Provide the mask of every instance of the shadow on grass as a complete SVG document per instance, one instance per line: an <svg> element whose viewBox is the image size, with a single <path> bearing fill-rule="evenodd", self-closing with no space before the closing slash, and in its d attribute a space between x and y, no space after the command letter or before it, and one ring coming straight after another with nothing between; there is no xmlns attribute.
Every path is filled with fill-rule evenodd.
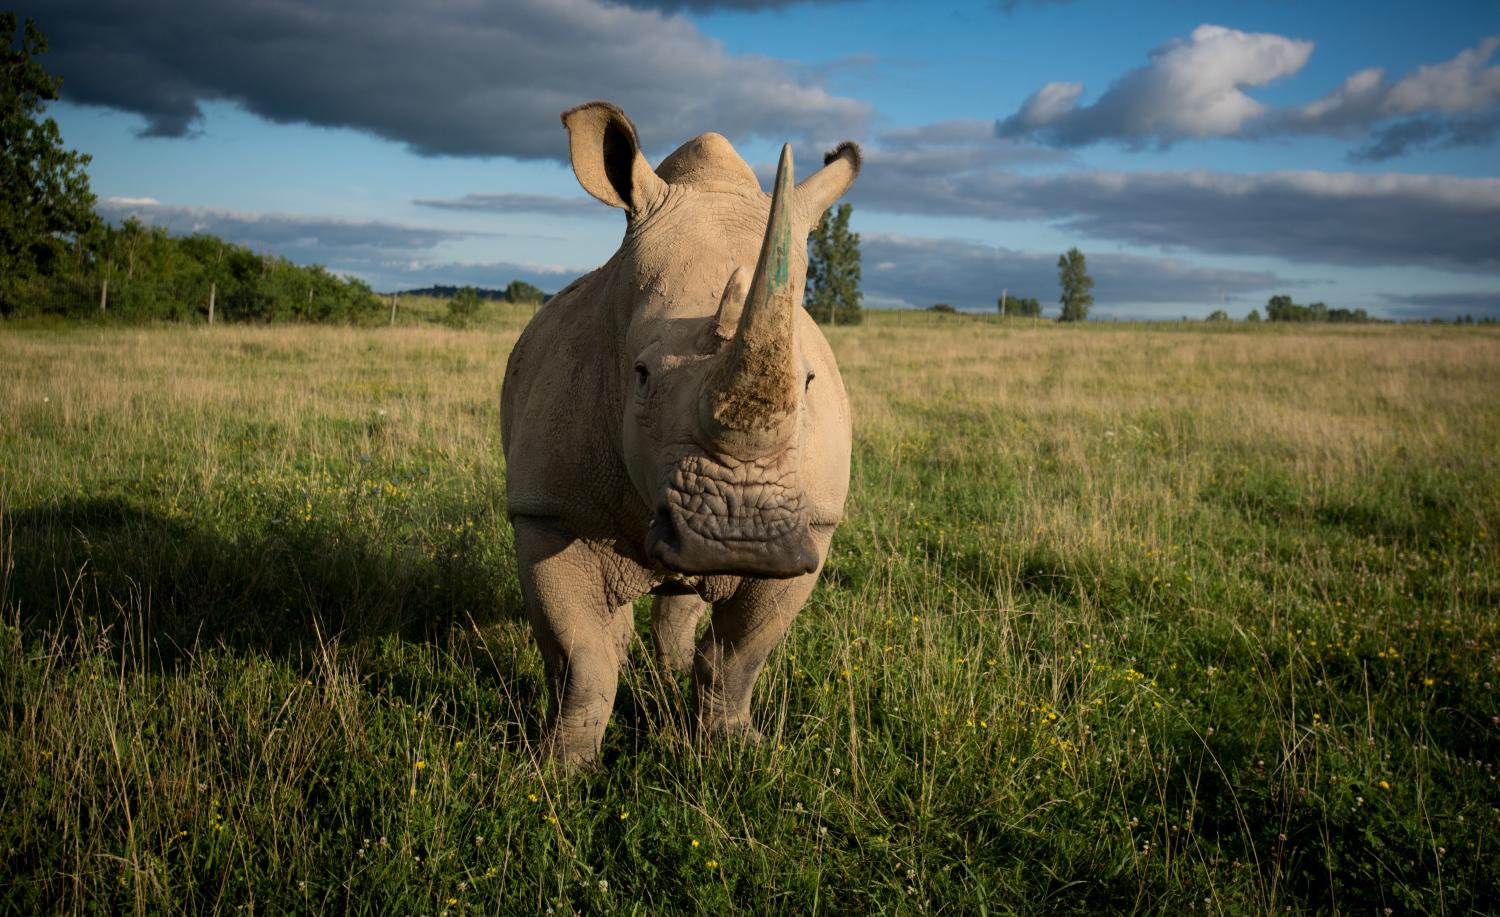
<svg viewBox="0 0 1500 917"><path fill-rule="evenodd" d="M221 646L238 653L304 659L335 634L345 642L393 634L414 642L427 642L470 620L481 626L526 616L510 562L499 562L491 545L422 546L396 543L355 527L319 522L269 524L260 532L230 539L209 523L167 514L120 497L82 499L4 514L12 561L5 599L19 611L19 624L28 638L75 631L94 622L105 628L127 628L145 638L152 662L169 669L196 647Z"/></svg>

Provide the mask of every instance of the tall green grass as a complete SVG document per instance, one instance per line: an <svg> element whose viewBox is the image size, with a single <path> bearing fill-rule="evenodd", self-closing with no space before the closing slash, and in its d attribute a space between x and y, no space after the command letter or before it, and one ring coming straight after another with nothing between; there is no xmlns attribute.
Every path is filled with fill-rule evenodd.
<svg viewBox="0 0 1500 917"><path fill-rule="evenodd" d="M1500 337L1480 329L1084 327L877 314L862 327L829 331L857 412L853 490L822 584L762 676L756 703L764 744L698 750L686 734L688 686L655 673L638 647L596 772L560 774L535 756L544 686L515 583L498 440L497 386L522 315L495 318L483 330L283 328L29 330L0 336L0 685L7 719L0 740L0 907L9 912L335 911L357 913L863 912L1482 913L1500 899L1500 793L1493 770L1500 753Z"/></svg>

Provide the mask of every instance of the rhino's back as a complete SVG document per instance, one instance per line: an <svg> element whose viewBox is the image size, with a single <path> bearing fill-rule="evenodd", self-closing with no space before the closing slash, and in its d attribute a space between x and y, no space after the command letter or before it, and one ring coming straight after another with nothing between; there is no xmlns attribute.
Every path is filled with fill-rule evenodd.
<svg viewBox="0 0 1500 917"><path fill-rule="evenodd" d="M622 488L629 488L610 434L619 420L611 414L615 402L604 328L599 327L600 271L594 271L549 301L523 330L508 359L501 395L501 434L507 469L507 506L509 514L547 516L594 527L616 516Z"/></svg>

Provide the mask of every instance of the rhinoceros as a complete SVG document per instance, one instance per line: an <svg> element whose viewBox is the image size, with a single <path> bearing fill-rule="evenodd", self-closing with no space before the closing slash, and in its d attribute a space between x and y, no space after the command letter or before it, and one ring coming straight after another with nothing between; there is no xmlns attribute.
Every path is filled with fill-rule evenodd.
<svg viewBox="0 0 1500 917"><path fill-rule="evenodd" d="M749 702L758 674L813 590L846 501L852 433L849 404L832 351L803 307L807 234L860 171L860 149L848 141L827 155L822 169L794 186L791 147L783 147L772 194L764 194L754 173L723 136L708 132L684 144L653 169L641 152L635 125L613 104L594 101L564 113L573 171L588 194L627 213L622 246L606 264L565 287L535 314L509 356L501 397L502 442L508 470L507 499L526 609L547 670L551 698L543 740L550 756L569 763L592 762L598 754L634 632L633 601L653 594L651 631L655 660L670 672L694 674L695 712L691 727L701 739L754 735ZM709 604L713 608L702 639L694 637Z"/></svg>

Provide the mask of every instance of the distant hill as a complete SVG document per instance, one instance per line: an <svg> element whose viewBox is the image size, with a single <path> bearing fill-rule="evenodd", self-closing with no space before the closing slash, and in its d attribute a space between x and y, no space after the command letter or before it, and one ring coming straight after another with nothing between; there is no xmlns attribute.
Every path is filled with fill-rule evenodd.
<svg viewBox="0 0 1500 917"><path fill-rule="evenodd" d="M552 295L524 281L515 280L504 290L475 287L481 300L518 303L545 303ZM457 296L462 287L447 285L435 285L424 288L381 294L382 296L399 295L425 296L443 299L451 299Z"/></svg>
<svg viewBox="0 0 1500 917"><path fill-rule="evenodd" d="M456 296L461 287L455 286L430 286L425 288L395 291L379 294L383 296L396 295L403 296L407 295L426 296L451 299ZM508 301L506 290L497 290L486 288L476 288L481 299L488 300Z"/></svg>

